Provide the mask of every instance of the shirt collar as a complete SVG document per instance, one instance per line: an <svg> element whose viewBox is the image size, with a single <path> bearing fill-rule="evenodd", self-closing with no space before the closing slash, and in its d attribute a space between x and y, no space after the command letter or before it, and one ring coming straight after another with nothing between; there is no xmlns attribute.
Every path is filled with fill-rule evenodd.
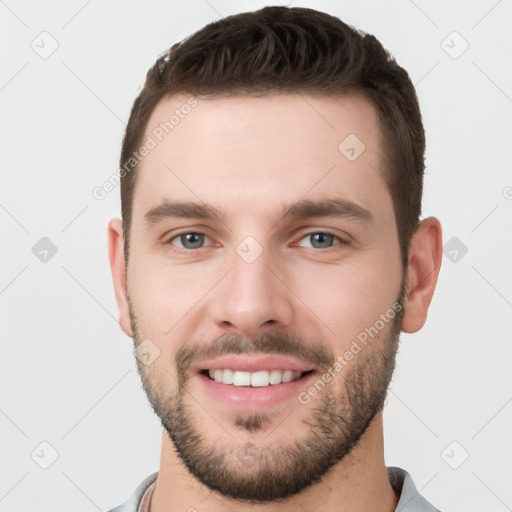
<svg viewBox="0 0 512 512"><path fill-rule="evenodd" d="M394 490L401 496L394 512L440 512L421 495L417 489L410 474L402 468L392 466L387 468L390 482Z"/></svg>

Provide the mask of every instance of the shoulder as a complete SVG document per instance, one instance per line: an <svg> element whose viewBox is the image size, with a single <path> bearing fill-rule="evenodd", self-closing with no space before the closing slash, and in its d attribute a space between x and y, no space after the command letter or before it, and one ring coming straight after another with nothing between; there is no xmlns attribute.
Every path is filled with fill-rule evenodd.
<svg viewBox="0 0 512 512"><path fill-rule="evenodd" d="M401 468L392 466L387 468L390 482L395 491L399 497L399 501L395 510L395 512L441 512L436 508L421 495L417 489L411 476L407 471Z"/></svg>
<svg viewBox="0 0 512 512"><path fill-rule="evenodd" d="M144 479L137 487L128 500L124 503L108 511L109 512L138 512L139 506L143 496L146 491L150 486L156 479L158 475L157 471Z"/></svg>

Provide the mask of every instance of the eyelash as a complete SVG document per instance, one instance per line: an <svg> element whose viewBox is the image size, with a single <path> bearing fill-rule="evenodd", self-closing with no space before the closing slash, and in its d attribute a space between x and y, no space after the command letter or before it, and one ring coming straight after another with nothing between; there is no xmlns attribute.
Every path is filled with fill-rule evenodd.
<svg viewBox="0 0 512 512"><path fill-rule="evenodd" d="M331 236L339 242L327 248L306 247L309 249L314 249L324 253L328 253L338 248L338 246L345 246L349 244L348 241L328 231L312 231L302 235L299 242L306 238L316 234L319 234ZM196 249L182 249L174 245L172 242L176 239L180 238L181 236L189 234L202 235L209 239L208 235L199 231L185 231L174 235L166 241L164 245L168 245L172 246L172 250L178 254L190 254L198 251L206 246L202 246ZM299 244L294 242L293 246L297 246Z"/></svg>

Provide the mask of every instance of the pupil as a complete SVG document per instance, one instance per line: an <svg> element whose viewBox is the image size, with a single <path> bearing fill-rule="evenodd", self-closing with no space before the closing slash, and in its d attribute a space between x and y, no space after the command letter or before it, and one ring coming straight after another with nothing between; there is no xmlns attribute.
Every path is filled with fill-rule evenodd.
<svg viewBox="0 0 512 512"><path fill-rule="evenodd" d="M195 233L188 233L181 236L181 242L184 247L190 249L201 247L204 239L204 235Z"/></svg>
<svg viewBox="0 0 512 512"><path fill-rule="evenodd" d="M317 233L313 235L312 236L312 241L313 239L312 246L317 248L319 247L323 248L328 247L332 244L332 240L333 236L328 234L322 233Z"/></svg>

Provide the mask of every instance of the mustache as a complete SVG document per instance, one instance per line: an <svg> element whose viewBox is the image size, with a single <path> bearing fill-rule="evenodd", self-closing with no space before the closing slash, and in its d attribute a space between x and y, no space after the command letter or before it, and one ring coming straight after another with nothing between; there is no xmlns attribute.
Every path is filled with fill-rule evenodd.
<svg viewBox="0 0 512 512"><path fill-rule="evenodd" d="M329 367L335 359L335 355L324 345L317 341L301 338L288 333L278 332L271 332L256 338L250 338L231 333L223 334L210 344L191 343L181 347L176 355L176 362L178 370L180 376L184 376L189 368L194 362L207 359L208 360L227 355L254 354L267 354L293 357L299 361L319 367Z"/></svg>

